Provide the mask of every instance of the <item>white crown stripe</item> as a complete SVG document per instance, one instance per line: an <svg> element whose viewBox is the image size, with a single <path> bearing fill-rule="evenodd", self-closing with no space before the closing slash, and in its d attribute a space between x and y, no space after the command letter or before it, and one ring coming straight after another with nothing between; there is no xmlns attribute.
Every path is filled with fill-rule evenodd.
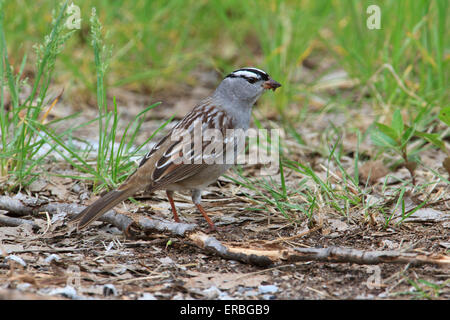
<svg viewBox="0 0 450 320"><path fill-rule="evenodd" d="M232 74L239 77L243 77L258 78L260 77L259 74L249 71L240 70L238 71L232 73Z"/></svg>
<svg viewBox="0 0 450 320"><path fill-rule="evenodd" d="M268 74L264 71L260 69L252 67L246 67L241 69L250 70L255 70L255 71L260 73L265 74L267 75Z"/></svg>

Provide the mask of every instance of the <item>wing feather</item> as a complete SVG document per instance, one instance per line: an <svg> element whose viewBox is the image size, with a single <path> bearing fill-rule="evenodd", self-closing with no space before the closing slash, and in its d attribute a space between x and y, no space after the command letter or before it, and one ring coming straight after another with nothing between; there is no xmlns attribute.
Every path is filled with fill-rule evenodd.
<svg viewBox="0 0 450 320"><path fill-rule="evenodd" d="M206 103L200 104L187 115L161 140L152 148L142 161L136 173L142 172L151 173L147 177L150 189L159 189L169 184L183 180L192 176L199 172L206 166L214 162L222 156L225 151L226 138L226 129L232 128L232 121L221 108L210 105L207 100ZM200 121L202 130L211 129L219 130L224 139L220 140L212 139L209 141L202 138L201 145L201 154L194 152L194 134L197 121ZM188 134L190 139L183 139L182 134ZM209 150L209 154L204 155L204 149ZM187 131L181 131L175 132L183 128L187 128Z"/></svg>

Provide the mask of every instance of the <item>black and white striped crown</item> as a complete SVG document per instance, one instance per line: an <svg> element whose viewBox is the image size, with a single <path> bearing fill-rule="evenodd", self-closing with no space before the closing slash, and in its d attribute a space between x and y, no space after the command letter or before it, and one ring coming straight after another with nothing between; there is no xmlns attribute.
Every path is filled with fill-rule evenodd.
<svg viewBox="0 0 450 320"><path fill-rule="evenodd" d="M234 71L225 77L226 78L242 78L246 80L251 83L255 83L257 81L264 80L262 81L267 81L269 80L269 76L265 71L255 68L249 67L245 67L247 68L242 68Z"/></svg>

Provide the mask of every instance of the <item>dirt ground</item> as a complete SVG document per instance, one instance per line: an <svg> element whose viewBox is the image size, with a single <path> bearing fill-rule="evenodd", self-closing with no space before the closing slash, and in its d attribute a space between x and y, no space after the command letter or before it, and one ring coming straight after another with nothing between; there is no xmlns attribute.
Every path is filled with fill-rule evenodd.
<svg viewBox="0 0 450 320"><path fill-rule="evenodd" d="M8 252L5 256L14 257L0 263L1 298L10 296L36 299L55 298L84 299L88 298L105 299L409 299L429 297L435 299L450 299L448 269L433 265L417 266L384 264L374 265L360 265L349 263L300 262L292 264L280 264L262 268L208 254L185 239L161 234L152 234L145 239L127 240L119 230L104 223L97 223L86 231L79 233L56 232L64 228L62 219L54 219L51 229L56 230L42 235L25 226L0 228L2 235L2 250ZM288 241L283 245L295 247L321 247L338 246L370 250L409 249L408 252L427 253L445 253L448 242L449 223L409 223L397 228L382 228L349 224L341 219L336 219L342 222L336 230L328 229L315 232L296 240ZM300 229L274 218L269 224L264 214L260 214L256 222L253 213L241 212L233 216L243 222L230 224L227 231L214 234L217 239L226 242L246 244L253 241L270 240L296 233ZM447 285L440 289L438 297L430 287L425 287L423 295L409 283L418 279L434 283L444 283L447 279ZM207 227L198 214L185 214L182 218L200 222L202 229ZM216 221L220 221L222 215L211 215Z"/></svg>
<svg viewBox="0 0 450 320"><path fill-rule="evenodd" d="M390 264L360 265L352 263L309 262L277 263L263 268L232 260L225 259L201 249L186 238L164 233L153 233L134 239L127 239L119 229L103 222L97 222L81 233L67 227L68 212L50 215L44 212L37 215L22 216L3 210L0 214L5 217L19 217L34 223L15 226L0 224L0 298L55 299L274 299L450 299L450 275L448 267L433 265ZM336 246L370 251L379 250L393 250L421 254L447 254L450 247L450 211L448 198L422 209L401 224L391 223L385 228L382 213L372 212L368 214L355 206L346 217L323 206L314 215L315 231L307 232L313 227L302 213L293 213L295 219L287 219L273 208L257 203L248 196L259 199L252 191L237 185L227 178L222 178L204 193L205 207L217 226L227 228L212 235L220 241L237 245L246 245L260 241L275 241L287 248L318 248ZM61 162L57 167L49 163L48 172L23 193L43 201L87 204L91 202L92 191L90 184L51 175L72 170L67 164ZM208 93L209 86L192 92L184 99L160 97L165 102L144 125L138 144L170 114L185 114L193 104ZM345 114L321 114L298 129L313 145L321 139L319 133L328 126L331 118L337 124L359 122L359 127L372 122L369 112L361 123L361 110ZM169 204L162 191L138 199L143 207L127 202L126 206L118 206L119 212L161 217L167 220L172 220ZM208 226L190 201L189 195L176 195L175 200L183 221L198 224L201 231ZM117 90L108 94L117 96L118 104L127 103L131 119L149 101L142 95ZM320 173L326 160L313 150L296 148L292 155L311 164ZM377 198L387 196L381 182L385 174L371 185L371 196ZM425 163L437 163L444 155L439 151L429 151L423 158ZM286 172L287 188L295 188L302 177L293 172ZM436 183L430 193L448 195L448 185ZM412 192L406 205L412 207L422 200L419 193ZM88 127L79 133L80 137L94 139L96 129ZM418 182L429 180L428 172L417 169ZM402 179L408 179L407 169L398 169L393 175ZM348 134L344 139L344 148L353 142L354 136ZM245 175L252 176L254 168L244 167ZM83 116L88 119L96 114L89 109ZM229 176L238 179L237 173L230 171ZM71 109L59 108L64 113L70 113ZM260 210L248 210L255 207Z"/></svg>

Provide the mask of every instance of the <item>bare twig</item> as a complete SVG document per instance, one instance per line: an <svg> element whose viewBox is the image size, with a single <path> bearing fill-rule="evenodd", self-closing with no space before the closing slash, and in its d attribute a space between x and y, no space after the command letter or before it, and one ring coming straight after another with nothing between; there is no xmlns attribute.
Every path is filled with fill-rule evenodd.
<svg viewBox="0 0 450 320"><path fill-rule="evenodd" d="M28 215L32 215L33 213L33 208L28 207L30 206L25 206L21 200L16 199L6 196L0 196L0 210L4 210L8 211L13 212L17 215L23 216Z"/></svg>
<svg viewBox="0 0 450 320"><path fill-rule="evenodd" d="M214 237L205 234L201 232L195 232L197 233L190 234L188 238L197 246L209 252L214 253L226 259L235 260L254 265L265 267L272 265L278 258L279 254L279 250L263 250L232 247L223 244Z"/></svg>
<svg viewBox="0 0 450 320"><path fill-rule="evenodd" d="M424 264L435 264L439 265L450 266L450 257L444 255L432 254L422 254L406 253L399 251L367 251L350 248L336 247L330 247L328 248L294 248L293 251L288 253L287 260L292 261L313 261L336 262L347 262L359 264L378 264L382 263L405 264L417 265Z"/></svg>
<svg viewBox="0 0 450 320"><path fill-rule="evenodd" d="M154 218L151 219L147 217L140 217L138 221L139 227L146 231L152 231L169 232L175 235L183 236L189 231L193 230L198 226L195 224L179 223L161 220Z"/></svg>
<svg viewBox="0 0 450 320"><path fill-rule="evenodd" d="M178 236L184 236L186 232L191 231L197 226L195 224L175 223L154 218L144 217L140 217L135 220L129 216L114 210L110 210L100 217L99 220L113 225L121 230L129 236L132 229L140 229L146 232L156 231L163 232L168 232ZM87 207L85 205L61 203L56 202L44 204L38 204L32 203L27 199L16 199L6 196L0 196L0 210L4 210L19 215L37 215L42 212L46 212L49 214L66 213L68 217L73 217ZM22 221L28 221L20 218L17 222ZM13 218L6 217L12 220Z"/></svg>
<svg viewBox="0 0 450 320"><path fill-rule="evenodd" d="M366 264L377 264L384 263L405 264L407 263L415 265L426 264L434 264L450 266L450 257L443 255L432 255L408 253L397 251L366 251L349 248L338 247L320 248L286 248L280 247L279 249L249 248L233 246L223 244L215 238L200 232L196 232L188 236L196 246L203 248L224 258L236 260L261 266L268 266L275 263L289 263L299 261L315 261Z"/></svg>
<svg viewBox="0 0 450 320"><path fill-rule="evenodd" d="M5 215L0 215L0 226L5 226L16 227L24 224L28 225L32 225L31 226L33 230L37 230L40 228L37 224L32 221L24 219L12 217L4 216Z"/></svg>

